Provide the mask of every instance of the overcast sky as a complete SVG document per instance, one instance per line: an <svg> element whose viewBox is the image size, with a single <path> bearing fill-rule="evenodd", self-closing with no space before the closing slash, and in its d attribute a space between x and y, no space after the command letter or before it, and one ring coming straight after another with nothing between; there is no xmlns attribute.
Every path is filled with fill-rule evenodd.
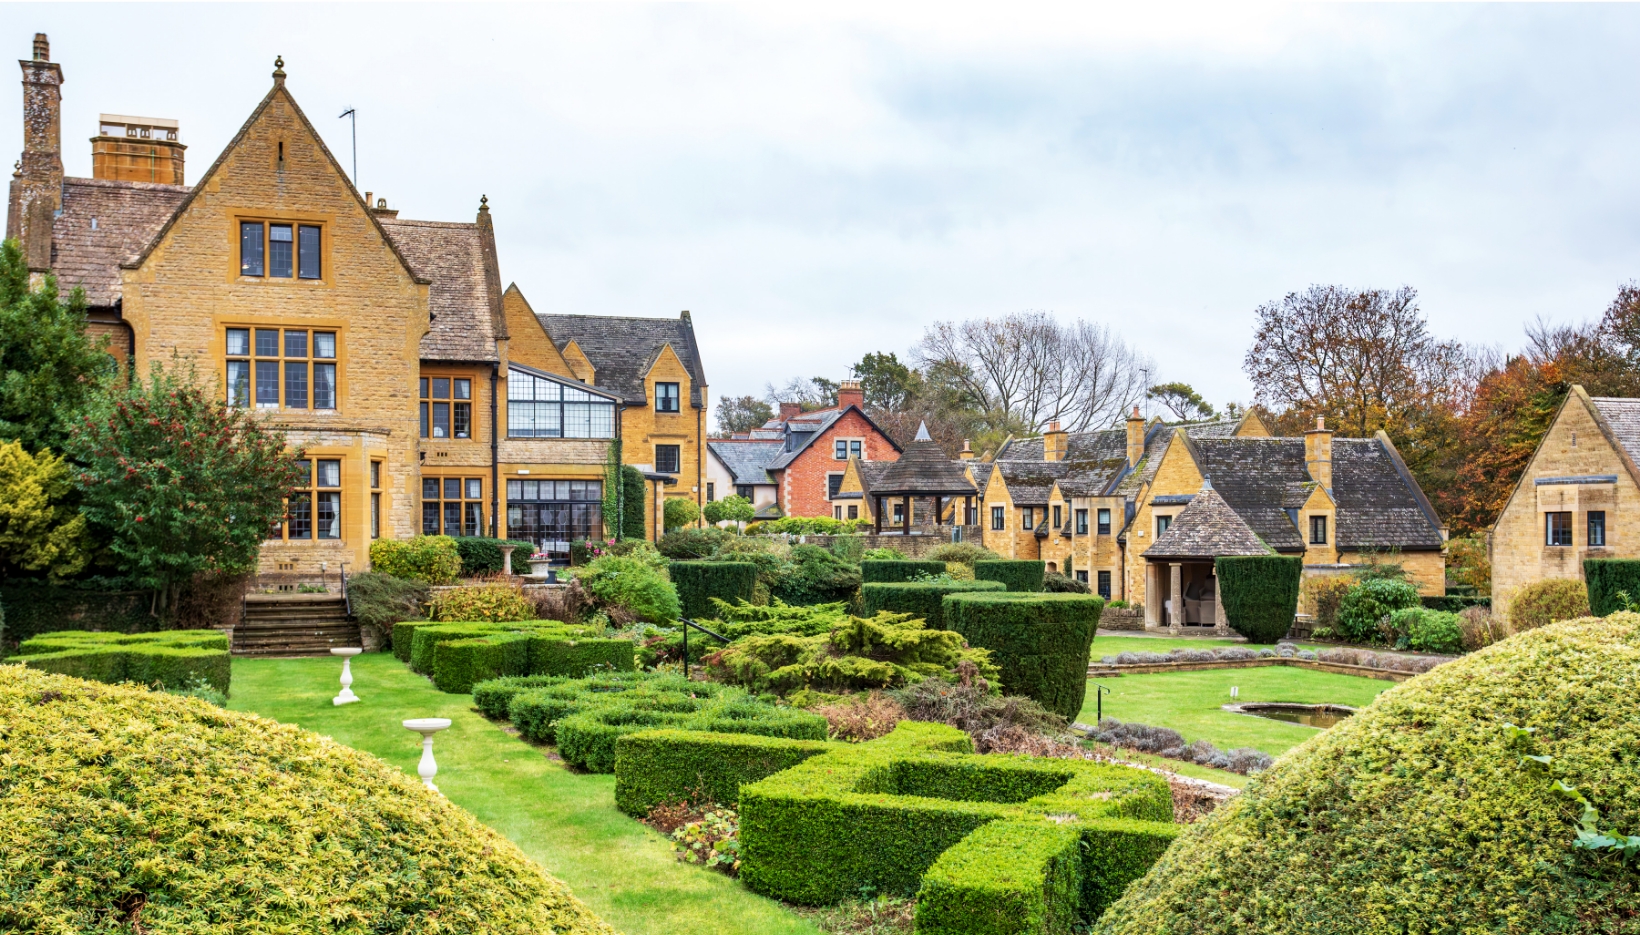
<svg viewBox="0 0 1640 935"><path fill-rule="evenodd" d="M1039 309L1107 323L1158 362L1157 380L1187 380L1216 403L1253 396L1240 368L1256 306L1313 283L1416 288L1437 334L1514 349L1531 319L1580 320L1598 315L1621 282L1640 276L1639 8L1631 6L1215 6L1135 9L1081 4L810 5L258 6L6 5L6 54L27 58L33 31L47 31L65 75L63 129L68 174L90 175L89 142L99 112L178 118L195 181L268 89L274 55L284 55L289 88L344 163L352 150L343 108L358 108L358 181L415 219L470 220L483 193L495 212L504 281L516 281L539 312L660 316L691 310L714 397L754 393L794 375L839 377L868 350L906 352L929 322ZM21 152L20 91L0 121L0 152Z"/></svg>

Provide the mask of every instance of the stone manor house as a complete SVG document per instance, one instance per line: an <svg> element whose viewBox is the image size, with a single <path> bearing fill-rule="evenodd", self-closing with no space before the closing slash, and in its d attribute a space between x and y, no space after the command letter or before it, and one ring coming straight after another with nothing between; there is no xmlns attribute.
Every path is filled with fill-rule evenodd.
<svg viewBox="0 0 1640 935"><path fill-rule="evenodd" d="M611 448L645 473L651 538L659 533L660 504L668 495L703 501L708 389L690 317L630 318L536 313L516 285L504 287L490 209L483 196L471 221L413 221L355 188L288 90L282 60L275 63L271 87L215 161L189 186L177 121L104 114L92 135L93 178L64 177L60 105L64 74L41 33L23 69L25 147L10 184L6 237L19 239L32 272L56 274L62 289L83 288L93 332L109 337L112 354L138 372L177 355L217 382L227 402L256 410L305 450L306 479L262 553L262 572L299 578L366 568L372 539L434 533L521 538L566 559L570 540L603 535L601 502Z"/></svg>

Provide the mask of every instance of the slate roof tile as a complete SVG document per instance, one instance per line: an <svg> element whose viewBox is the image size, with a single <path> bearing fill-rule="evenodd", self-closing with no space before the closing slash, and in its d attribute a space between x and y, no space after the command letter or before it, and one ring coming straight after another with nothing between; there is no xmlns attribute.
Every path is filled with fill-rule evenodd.
<svg viewBox="0 0 1640 935"><path fill-rule="evenodd" d="M501 296L492 294L485 267L483 233L476 223L422 221L382 217L378 219L417 276L429 280L429 311L434 315L429 332L421 339L420 354L426 360L497 361L494 309Z"/></svg>
<svg viewBox="0 0 1640 935"><path fill-rule="evenodd" d="M1592 397L1591 401L1597 410L1609 423L1618 442L1625 450L1631 459L1640 464L1640 399L1600 397Z"/></svg>
<svg viewBox="0 0 1640 935"><path fill-rule="evenodd" d="M85 291L89 306L110 307L120 298L121 281L120 264L141 252L183 201L190 189L186 186L76 178L64 178L62 212L54 219L52 266L64 294L77 285Z"/></svg>
<svg viewBox="0 0 1640 935"><path fill-rule="evenodd" d="M669 343L687 371L692 374L690 404L694 409L703 407L701 392L706 380L691 320L687 318L647 318L537 313L537 317L560 350L573 340L593 364L596 385L620 394L628 405L649 405L644 380L650 366L665 345Z"/></svg>
<svg viewBox="0 0 1640 935"><path fill-rule="evenodd" d="M1212 558L1220 556L1265 555L1271 552L1254 530L1214 487L1207 486L1192 498L1190 504L1174 517L1166 532L1157 537L1142 554L1148 559L1182 558Z"/></svg>
<svg viewBox="0 0 1640 935"><path fill-rule="evenodd" d="M1352 550L1377 549L1427 550L1440 548L1442 544L1438 523L1428 505L1415 491L1414 483L1382 443L1375 439L1335 439L1333 443L1333 497L1337 507L1336 540L1339 548Z"/></svg>
<svg viewBox="0 0 1640 935"><path fill-rule="evenodd" d="M740 440L710 440L706 444L730 472L736 485L767 485L776 483L766 472L767 464L782 451L783 445L779 442L746 441Z"/></svg>

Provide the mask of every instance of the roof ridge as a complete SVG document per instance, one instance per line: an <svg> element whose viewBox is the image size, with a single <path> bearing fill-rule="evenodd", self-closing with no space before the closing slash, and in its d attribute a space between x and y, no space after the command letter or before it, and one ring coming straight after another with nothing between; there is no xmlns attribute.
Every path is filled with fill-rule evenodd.
<svg viewBox="0 0 1640 935"><path fill-rule="evenodd" d="M89 178L83 177L71 177L65 176L63 180L64 184L84 185L105 188L127 188L132 190L143 191L186 192L192 188L187 185L175 185L164 183Z"/></svg>
<svg viewBox="0 0 1640 935"><path fill-rule="evenodd" d="M398 218L380 218L379 221L385 226L405 226L458 228L477 229L479 225L475 222L441 221Z"/></svg>

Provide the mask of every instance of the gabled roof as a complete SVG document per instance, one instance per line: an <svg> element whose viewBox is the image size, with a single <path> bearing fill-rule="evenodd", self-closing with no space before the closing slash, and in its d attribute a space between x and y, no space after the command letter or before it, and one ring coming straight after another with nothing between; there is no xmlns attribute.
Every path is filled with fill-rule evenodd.
<svg viewBox="0 0 1640 935"><path fill-rule="evenodd" d="M595 368L594 381L600 386L619 393L628 406L646 406L650 404L645 387L645 377L663 348L669 344L691 377L690 406L703 408L702 390L706 382L691 321L687 314L678 318L647 318L537 313L537 317L561 352L573 340Z"/></svg>
<svg viewBox="0 0 1640 935"><path fill-rule="evenodd" d="M770 485L776 482L765 472L769 461L782 452L783 446L780 442L733 440L709 440L706 445L730 473L736 485Z"/></svg>
<svg viewBox="0 0 1640 935"><path fill-rule="evenodd" d="M64 295L77 285L85 291L88 304L93 307L111 307L121 298L120 265L140 252L173 215L190 190L185 186L65 177L62 188L62 211L54 218L51 266Z"/></svg>
<svg viewBox="0 0 1640 935"><path fill-rule="evenodd" d="M1006 485L1011 501L1017 505L1030 506L1047 504L1054 483L1065 476L1070 466L1065 462L1052 462L1017 460L998 460L996 464Z"/></svg>
<svg viewBox="0 0 1640 935"><path fill-rule="evenodd" d="M429 310L432 316L429 332L420 340L421 359L461 361L497 361L496 339L504 335L499 311L501 296L490 270L493 248L480 224L391 219L382 219L380 223L418 277L429 281Z"/></svg>
<svg viewBox="0 0 1640 935"><path fill-rule="evenodd" d="M1360 550L1409 549L1438 549L1443 545L1438 517L1388 439L1382 432L1374 439L1333 439L1333 486L1331 491L1337 510L1337 544L1340 549Z"/></svg>
<svg viewBox="0 0 1640 935"><path fill-rule="evenodd" d="M1640 462L1640 399L1601 397L1588 397L1598 416L1603 417L1613 441L1621 447L1631 462Z"/></svg>
<svg viewBox="0 0 1640 935"><path fill-rule="evenodd" d="M967 463L979 496L984 496L990 482L995 462L974 460Z"/></svg>
<svg viewBox="0 0 1640 935"><path fill-rule="evenodd" d="M789 466L823 434L850 411L857 413L864 420L898 453L903 449L870 418L863 409L851 404L846 407L804 413L801 419L788 420L783 445L785 450L769 463L769 470L781 470Z"/></svg>
<svg viewBox="0 0 1640 935"><path fill-rule="evenodd" d="M1209 482L1171 522L1168 529L1141 553L1146 559L1208 559L1222 556L1267 555L1271 551L1255 532Z"/></svg>
<svg viewBox="0 0 1640 935"><path fill-rule="evenodd" d="M1215 490L1265 542L1279 552L1302 552L1306 548L1303 538L1284 508L1288 482L1308 480L1304 440L1300 438L1196 438L1187 434L1182 436L1192 452L1198 470L1211 481Z"/></svg>
<svg viewBox="0 0 1640 935"><path fill-rule="evenodd" d="M856 461L859 477L863 490L863 496L868 499L872 496L872 492L877 489L885 473L894 462L872 461Z"/></svg>
<svg viewBox="0 0 1640 935"><path fill-rule="evenodd" d="M872 491L874 496L968 496L977 493L976 487L968 478L961 462L951 460L940 446L931 439L925 425L920 425L915 440L904 449L899 460L890 464L877 481Z"/></svg>

